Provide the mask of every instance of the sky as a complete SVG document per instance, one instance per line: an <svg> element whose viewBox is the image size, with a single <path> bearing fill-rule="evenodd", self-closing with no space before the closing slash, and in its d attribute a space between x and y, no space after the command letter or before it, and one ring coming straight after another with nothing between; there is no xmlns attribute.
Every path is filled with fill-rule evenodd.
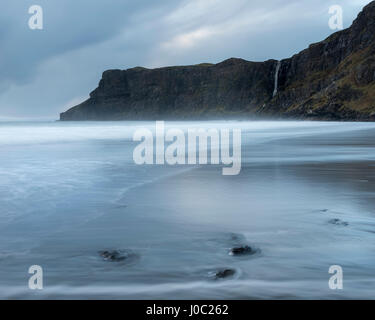
<svg viewBox="0 0 375 320"><path fill-rule="evenodd" d="M329 6L340 5L343 10L343 28L349 27L368 0L158 0L23 0L3 0L0 9L0 120L54 120L59 118L59 113L87 99L90 92L96 88L103 72L108 69L125 69L137 66L152 68L175 65L187 65L205 62L216 63L231 57L241 58L252 61L287 58L314 43L322 40L334 32L329 26ZM29 29L29 8L33 5L39 5L43 10L43 29Z"/></svg>

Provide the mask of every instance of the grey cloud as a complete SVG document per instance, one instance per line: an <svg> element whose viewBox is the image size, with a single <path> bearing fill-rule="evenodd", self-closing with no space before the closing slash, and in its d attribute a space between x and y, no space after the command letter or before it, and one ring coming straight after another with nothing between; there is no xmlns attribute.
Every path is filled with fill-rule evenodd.
<svg viewBox="0 0 375 320"><path fill-rule="evenodd" d="M271 58L284 58L306 47L309 43L321 40L332 32L328 27L328 7L338 1L316 0L250 0L165 0L159 1L139 0L135 1L105 0L32 0L2 0L8 4L0 12L0 116L45 117L57 118L59 112L85 98L97 84L103 71L110 68L125 68L141 65L151 67L190 64L202 62L217 62L233 56L251 60L263 60ZM44 10L44 31L33 31L28 29L28 7L33 4L40 4ZM341 0L344 10L345 26L349 26L352 20L367 1L361 0Z"/></svg>
<svg viewBox="0 0 375 320"><path fill-rule="evenodd" d="M2 81L7 80L23 83L29 80L38 65L50 57L61 54L110 39L114 37L125 28L131 28L131 16L149 6L149 1L142 0L134 1L128 1L108 0L102 1L82 0L78 1L68 0L60 0L18 1L5 0L9 3L4 11L0 11L0 29L7 31L1 35L2 51L0 64ZM43 8L44 18L44 30L38 31L28 29L27 22L29 18L28 8L37 2Z"/></svg>

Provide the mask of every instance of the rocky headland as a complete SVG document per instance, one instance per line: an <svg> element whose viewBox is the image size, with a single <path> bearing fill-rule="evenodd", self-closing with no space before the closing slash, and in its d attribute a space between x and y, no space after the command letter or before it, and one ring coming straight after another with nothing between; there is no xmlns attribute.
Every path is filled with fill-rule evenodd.
<svg viewBox="0 0 375 320"><path fill-rule="evenodd" d="M260 118L275 119L305 119L349 121L375 121L375 116L375 1L367 5L358 16L351 27L333 34L323 41L312 45L290 58L279 61L252 62L241 59L232 58L217 64L205 64L148 69L140 67L123 70L108 70L104 72L98 87L90 94L90 98L82 103L60 114L60 120L65 121L96 120L157 120L238 119Z"/></svg>

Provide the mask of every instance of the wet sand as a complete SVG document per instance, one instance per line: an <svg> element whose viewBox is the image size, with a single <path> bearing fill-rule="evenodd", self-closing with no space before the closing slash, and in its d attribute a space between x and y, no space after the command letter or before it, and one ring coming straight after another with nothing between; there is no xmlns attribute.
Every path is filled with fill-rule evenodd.
<svg viewBox="0 0 375 320"><path fill-rule="evenodd" d="M33 259L28 255L21 259L20 268L36 260L46 267L46 289L36 295L16 286L9 290L7 295L14 298L44 298L157 299L230 299L373 299L375 295L375 252L373 248L375 237L375 129L323 134L316 133L284 138L277 137L266 142L244 145L241 175L235 176L221 176L221 166L203 166L196 168L182 168L172 175L149 182L123 192L112 205L105 207L102 214L62 231L47 235L32 249ZM332 290L327 286L330 275L327 271L331 265L340 265L344 271L344 290ZM129 250L134 254L129 261L109 262L99 258L99 250ZM230 256L230 248L246 245L258 250L255 255ZM233 270L234 274L223 279L215 279L214 274L225 269Z"/></svg>

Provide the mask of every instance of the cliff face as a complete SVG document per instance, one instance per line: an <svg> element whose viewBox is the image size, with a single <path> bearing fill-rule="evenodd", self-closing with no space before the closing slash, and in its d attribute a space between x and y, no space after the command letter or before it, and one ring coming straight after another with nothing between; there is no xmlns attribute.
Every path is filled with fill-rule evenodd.
<svg viewBox="0 0 375 320"><path fill-rule="evenodd" d="M291 58L280 61L272 60L257 63L233 58L217 64L204 64L192 66L172 67L154 69L136 68L125 70L111 70L105 71L97 89L92 92L89 99L61 114L59 120L142 120L243 118L260 117L335 120L375 120L375 1L367 5L349 28L334 34L325 40L315 44Z"/></svg>
<svg viewBox="0 0 375 320"><path fill-rule="evenodd" d="M215 65L204 64L193 66L160 68L156 69L135 68L126 70L113 70L105 71L97 89L92 92L89 99L80 105L69 110L61 115L61 120L107 120L130 119L179 119L206 118L222 116L228 114L246 114L269 99L272 94L274 82L273 78L275 61L256 63L238 59L230 59Z"/></svg>

